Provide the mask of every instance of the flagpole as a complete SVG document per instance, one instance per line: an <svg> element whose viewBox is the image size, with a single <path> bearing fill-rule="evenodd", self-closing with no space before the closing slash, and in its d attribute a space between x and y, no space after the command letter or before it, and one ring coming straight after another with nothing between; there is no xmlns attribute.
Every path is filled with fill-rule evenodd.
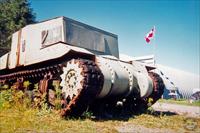
<svg viewBox="0 0 200 133"><path fill-rule="evenodd" d="M156 33L155 28L155 24L153 28L154 28L154 48L153 46L154 50L153 48L154 58L154 66L156 66L156 37L155 33L156 35L155 31Z"/></svg>
<svg viewBox="0 0 200 133"><path fill-rule="evenodd" d="M153 49L153 53L152 51L153 57L153 64L155 68L156 62L156 46L155 33L155 24L152 30L151 28L151 30L145 37L146 43L152 43L153 46L154 44ZM151 40L152 38L152 42Z"/></svg>

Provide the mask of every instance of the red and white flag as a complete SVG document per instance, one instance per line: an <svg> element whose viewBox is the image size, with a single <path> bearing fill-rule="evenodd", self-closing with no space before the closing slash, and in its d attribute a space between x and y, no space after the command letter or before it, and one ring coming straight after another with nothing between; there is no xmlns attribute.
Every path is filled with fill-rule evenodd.
<svg viewBox="0 0 200 133"><path fill-rule="evenodd" d="M147 35L146 33L145 39L147 43L150 43L151 39L155 36L155 25L152 30L151 28L151 30Z"/></svg>

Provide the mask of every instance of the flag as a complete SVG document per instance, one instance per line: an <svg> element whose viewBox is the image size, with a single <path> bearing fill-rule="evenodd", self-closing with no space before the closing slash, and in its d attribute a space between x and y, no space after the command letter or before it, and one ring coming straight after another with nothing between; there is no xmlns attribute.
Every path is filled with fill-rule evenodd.
<svg viewBox="0 0 200 133"><path fill-rule="evenodd" d="M151 30L145 37L146 42L149 43L150 43L151 39L155 36L155 25L152 30L151 28Z"/></svg>

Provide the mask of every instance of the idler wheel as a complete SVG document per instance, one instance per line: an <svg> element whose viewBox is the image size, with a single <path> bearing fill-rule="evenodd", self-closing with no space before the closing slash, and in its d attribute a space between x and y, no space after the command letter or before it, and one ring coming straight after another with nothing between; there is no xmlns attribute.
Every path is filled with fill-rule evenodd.
<svg viewBox="0 0 200 133"><path fill-rule="evenodd" d="M152 106L156 101L160 99L164 91L165 86L164 85L162 78L157 74L152 72L149 72L149 76L150 76L153 82L153 91L150 96L147 96L149 97L143 99L139 98L134 98L134 96L131 96L126 99L125 105L125 109L133 113L141 113L146 111L148 107Z"/></svg>
<svg viewBox="0 0 200 133"><path fill-rule="evenodd" d="M150 76L153 82L153 91L150 96L149 95L146 99L146 102L150 103L149 105L150 107L152 103L153 104L158 100L160 99L164 92L164 90L165 86L163 81L161 77L157 74L153 72L149 72L149 76Z"/></svg>
<svg viewBox="0 0 200 133"><path fill-rule="evenodd" d="M141 105L144 109L144 110L151 106L157 101L160 99L164 92L164 90L165 86L163 81L161 77L157 74L153 72L149 72L149 76L150 76L153 82L153 91L147 98L143 99L142 100L142 101L139 100Z"/></svg>

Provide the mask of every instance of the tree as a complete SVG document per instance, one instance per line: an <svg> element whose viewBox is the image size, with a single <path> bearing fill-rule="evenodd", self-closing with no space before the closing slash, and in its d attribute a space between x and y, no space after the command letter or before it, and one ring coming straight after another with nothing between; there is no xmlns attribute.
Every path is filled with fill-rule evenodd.
<svg viewBox="0 0 200 133"><path fill-rule="evenodd" d="M6 49L10 49L11 43L12 34L17 31L21 28L28 24L34 23L35 21L35 15L30 7L30 2L29 4L28 0L0 0L0 55L2 55L2 51L5 51Z"/></svg>

